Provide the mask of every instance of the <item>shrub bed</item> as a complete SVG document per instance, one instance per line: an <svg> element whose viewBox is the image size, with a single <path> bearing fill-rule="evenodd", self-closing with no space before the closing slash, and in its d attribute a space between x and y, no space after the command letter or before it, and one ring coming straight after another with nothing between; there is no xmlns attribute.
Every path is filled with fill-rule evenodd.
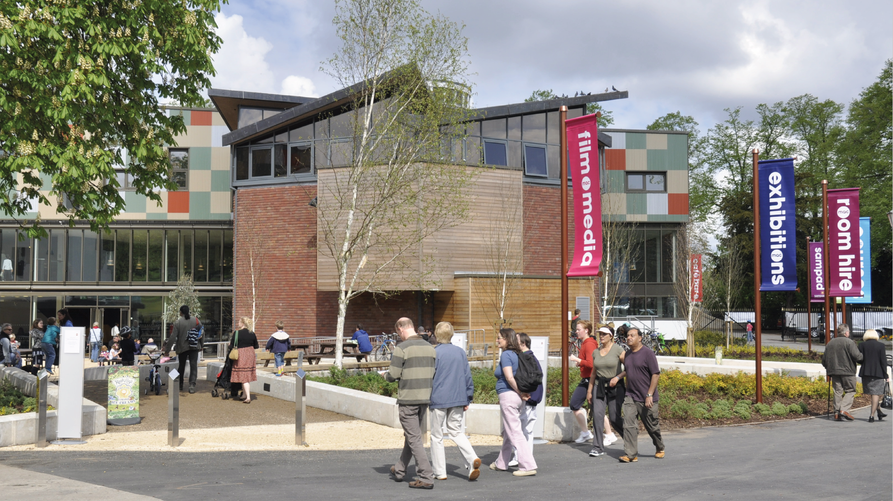
<svg viewBox="0 0 893 501"><path fill-rule="evenodd" d="M824 380L773 374L765 375L762 380L763 404L755 403L755 375L741 373L730 375L713 373L705 376L671 370L662 372L659 385L660 413L663 429L671 429L728 424L734 424L821 415L826 412L830 386ZM309 377L312 380L396 398L397 384L388 382L378 374L373 372L361 375L348 375L345 371L333 367L327 377ZM472 375L475 386L474 403L499 404L495 389L496 378L490 368L472 368ZM561 406L561 368L548 368L547 406ZM579 370L571 369L569 376L569 389L571 393L580 380ZM862 395L862 387L857 385L856 406L867 405L868 398Z"/></svg>
<svg viewBox="0 0 893 501"><path fill-rule="evenodd" d="M8 415L31 412L35 412L37 407L37 403L36 399L32 397L28 397L23 394L9 382L5 381L0 384L0 415Z"/></svg>

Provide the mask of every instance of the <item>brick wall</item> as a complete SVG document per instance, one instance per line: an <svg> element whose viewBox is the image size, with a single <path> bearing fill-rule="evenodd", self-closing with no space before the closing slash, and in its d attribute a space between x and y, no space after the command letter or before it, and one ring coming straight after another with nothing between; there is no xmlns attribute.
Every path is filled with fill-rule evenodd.
<svg viewBox="0 0 893 501"><path fill-rule="evenodd" d="M235 247L235 266L233 312L234 323L241 316L251 317L251 275L249 255L253 250L260 258L257 293L258 314L255 329L260 339L265 339L276 330L275 321L284 320L285 330L294 336L315 336L317 327L316 280L317 259L316 238L316 209L307 205L316 194L316 186L289 186L266 188L242 188L236 192Z"/></svg>
<svg viewBox="0 0 893 501"><path fill-rule="evenodd" d="M561 246L560 235L560 187L529 186L524 186L524 274L530 275L560 276L560 250ZM572 258L574 241L573 226L573 194L569 189L568 196L568 264Z"/></svg>

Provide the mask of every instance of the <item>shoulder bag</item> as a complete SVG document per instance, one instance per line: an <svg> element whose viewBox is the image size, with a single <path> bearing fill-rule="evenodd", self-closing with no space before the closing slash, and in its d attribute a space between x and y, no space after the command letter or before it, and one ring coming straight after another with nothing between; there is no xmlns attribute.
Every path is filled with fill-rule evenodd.
<svg viewBox="0 0 893 501"><path fill-rule="evenodd" d="M888 409L893 409L893 396L891 396L891 391L889 381L885 385L885 389L881 404L879 405L883 408Z"/></svg>
<svg viewBox="0 0 893 501"><path fill-rule="evenodd" d="M239 357L238 348L238 331L237 331L234 338L233 347L230 352L228 356L229 360L237 361Z"/></svg>

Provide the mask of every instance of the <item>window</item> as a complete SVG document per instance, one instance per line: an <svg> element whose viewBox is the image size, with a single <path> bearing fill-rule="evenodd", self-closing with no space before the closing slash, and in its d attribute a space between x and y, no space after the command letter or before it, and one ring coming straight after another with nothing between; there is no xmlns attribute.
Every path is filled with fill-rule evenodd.
<svg viewBox="0 0 893 501"><path fill-rule="evenodd" d="M312 143L304 143L294 144L290 145L290 172L292 175L299 174L310 174L313 172L312 167Z"/></svg>
<svg viewBox="0 0 893 501"><path fill-rule="evenodd" d="M268 147L262 148L253 148L251 151L251 178L262 177L269 177L272 173L272 148Z"/></svg>
<svg viewBox="0 0 893 501"><path fill-rule="evenodd" d="M666 193L666 173L638 172L628 172L626 178L626 192Z"/></svg>
<svg viewBox="0 0 893 501"><path fill-rule="evenodd" d="M238 128L241 128L264 119L269 118L278 114L283 110L276 109L269 109L253 107L240 107L239 111Z"/></svg>
<svg viewBox="0 0 893 501"><path fill-rule="evenodd" d="M177 186L181 190L188 190L188 184L189 154L189 148L180 149L176 148L171 148L169 151L169 158L172 170L171 179Z"/></svg>
<svg viewBox="0 0 893 501"><path fill-rule="evenodd" d="M498 141L484 140L484 163L488 165L507 166L507 146L505 141Z"/></svg>
<svg viewBox="0 0 893 501"><path fill-rule="evenodd" d="M548 173L546 149L546 145L534 145L524 143L524 162L525 174L529 176L548 177Z"/></svg>

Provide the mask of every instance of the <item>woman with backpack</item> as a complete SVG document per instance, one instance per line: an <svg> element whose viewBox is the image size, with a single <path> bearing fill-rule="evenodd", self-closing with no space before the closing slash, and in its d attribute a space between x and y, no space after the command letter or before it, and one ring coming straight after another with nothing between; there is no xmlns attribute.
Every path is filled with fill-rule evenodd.
<svg viewBox="0 0 893 501"><path fill-rule="evenodd" d="M520 419L522 408L530 395L519 391L514 375L518 373L520 348L518 337L514 330L509 328L504 328L499 331L498 345L502 352L495 374L497 379L496 388L503 420L503 443L498 457L490 466L490 470L507 471L513 452L513 446L517 451L519 469L512 474L516 476L529 476L536 475L537 466L530 447L524 435Z"/></svg>

